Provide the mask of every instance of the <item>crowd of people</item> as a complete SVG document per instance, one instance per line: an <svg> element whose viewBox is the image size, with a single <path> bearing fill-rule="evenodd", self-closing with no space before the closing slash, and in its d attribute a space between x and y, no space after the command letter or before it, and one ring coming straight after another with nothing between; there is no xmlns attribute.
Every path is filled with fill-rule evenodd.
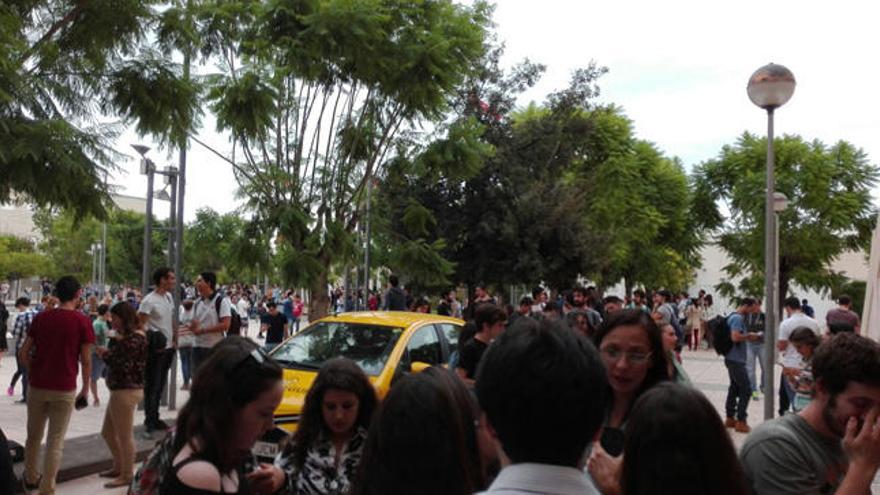
<svg viewBox="0 0 880 495"><path fill-rule="evenodd" d="M254 443L275 426L273 418L284 391L281 368L267 353L296 329L304 309L300 296L291 291L272 291L256 299L257 291L238 285L219 289L215 273L202 272L184 297L174 325L176 273L163 267L153 273L153 290L142 297L93 300L72 276L58 279L51 298L34 309L25 297L16 302L16 351L28 416L22 488L52 494L72 409L98 403L98 381L104 379L110 392L101 434L114 458L105 487L131 486L131 493L354 494L468 494L477 493L628 494L867 493L880 465L880 344L859 335L860 323L845 295L826 320L826 334L798 298L787 298L776 347L782 354L780 417L750 431L746 407L765 387L753 368L763 351L763 317L758 300L746 296L729 316L713 313L712 297L702 292L695 298L658 289L649 298L640 289L622 298L579 287L553 296L539 286L515 306L499 304L483 285L460 304L453 289L442 296L435 312L466 319L449 364L401 376L381 403L362 368L343 357L326 362L309 388L296 431L272 463L260 463L250 452ZM691 383L680 361L683 350L717 345L720 336L731 341L723 356L731 381L723 417ZM184 384L191 392L172 429L159 418L159 405L173 353L180 353ZM145 463L135 470L133 425L136 408L143 399L146 432L166 431ZM375 295L376 309L430 311L426 300L412 300L392 275L387 292ZM738 454L726 429L749 434ZM247 336L247 320L260 318L260 333ZM40 444L47 437L42 466L38 466Z"/></svg>

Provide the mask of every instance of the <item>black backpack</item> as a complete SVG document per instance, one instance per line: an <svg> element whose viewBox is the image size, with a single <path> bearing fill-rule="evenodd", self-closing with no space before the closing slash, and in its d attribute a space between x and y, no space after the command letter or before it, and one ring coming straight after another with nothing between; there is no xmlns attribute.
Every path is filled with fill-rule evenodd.
<svg viewBox="0 0 880 495"><path fill-rule="evenodd" d="M242 322L240 316L232 305L230 303L230 317L231 315L229 326L227 330L227 335L240 335L241 333ZM218 315L218 320L220 316L220 310L223 297L215 297L215 309Z"/></svg>
<svg viewBox="0 0 880 495"><path fill-rule="evenodd" d="M715 351L719 355L725 356L730 352L734 344L730 334L730 330L727 319L727 316L719 315L708 321L708 326L709 330L712 334L712 340Z"/></svg>

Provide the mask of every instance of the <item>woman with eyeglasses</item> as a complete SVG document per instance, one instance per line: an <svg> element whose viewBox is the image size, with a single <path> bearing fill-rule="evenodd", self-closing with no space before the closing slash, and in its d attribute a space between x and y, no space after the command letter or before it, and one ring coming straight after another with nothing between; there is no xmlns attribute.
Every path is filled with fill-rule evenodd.
<svg viewBox="0 0 880 495"><path fill-rule="evenodd" d="M631 309L612 314L594 334L594 341L606 368L612 400L600 436L600 441L593 446L588 463L588 471L600 492L607 495L619 493L619 476L625 428L630 412L637 399L646 391L657 384L669 380L667 356L662 342L661 332L650 315L642 311Z"/></svg>
<svg viewBox="0 0 880 495"><path fill-rule="evenodd" d="M173 443L171 469L165 476L160 493L178 495L216 493L238 494L251 493L244 470L245 463L253 460L250 450L257 439L274 427L274 412L281 400L283 392L282 368L251 341L238 336L230 336L216 345L197 371L193 380L189 400L179 413ZM266 464L247 476L255 476L270 469Z"/></svg>
<svg viewBox="0 0 880 495"><path fill-rule="evenodd" d="M376 393L363 370L353 361L343 358L337 358L326 362L321 368L306 397L301 418L296 433L276 460L275 465L261 473L256 473L251 477L254 493L262 494L315 495L339 495L348 493L359 465L370 422L377 405Z"/></svg>

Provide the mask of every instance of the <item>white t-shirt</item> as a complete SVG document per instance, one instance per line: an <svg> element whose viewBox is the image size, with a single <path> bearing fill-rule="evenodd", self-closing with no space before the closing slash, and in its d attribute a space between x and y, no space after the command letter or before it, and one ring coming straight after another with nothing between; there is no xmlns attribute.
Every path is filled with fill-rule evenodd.
<svg viewBox="0 0 880 495"><path fill-rule="evenodd" d="M236 306L236 310L238 314L242 320L246 320L248 318L248 314L249 304L245 298L240 298Z"/></svg>
<svg viewBox="0 0 880 495"><path fill-rule="evenodd" d="M778 341L783 341L788 342L789 337L794 330L801 327L805 327L810 328L818 337L820 334L819 323L814 319L799 311L793 313L780 324L779 330ZM782 354L782 366L792 368L802 368L803 364L802 357L790 343Z"/></svg>
<svg viewBox="0 0 880 495"><path fill-rule="evenodd" d="M213 299L209 300L201 298L196 302L194 307L195 319L199 321L199 330L216 326L221 318L231 317L231 304L228 298L223 297L220 305L219 318L216 308L216 297L222 297L218 293ZM201 333L196 336L196 340L195 347L206 348L211 348L224 338L223 332L212 332L210 333Z"/></svg>
<svg viewBox="0 0 880 495"><path fill-rule="evenodd" d="M161 295L153 291L143 298L138 308L138 313L148 315L147 331L156 331L161 332L167 340L166 349L172 344L173 328L173 318L174 304L172 295L167 292Z"/></svg>

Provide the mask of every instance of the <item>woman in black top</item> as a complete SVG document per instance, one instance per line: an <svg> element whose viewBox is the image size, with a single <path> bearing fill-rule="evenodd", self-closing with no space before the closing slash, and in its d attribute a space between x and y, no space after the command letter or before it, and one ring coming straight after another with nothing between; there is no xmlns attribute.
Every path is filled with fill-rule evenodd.
<svg viewBox="0 0 880 495"><path fill-rule="evenodd" d="M193 381L189 400L180 412L175 433L172 472L165 476L161 494L249 493L243 470L244 463L251 459L250 449L255 441L274 426L274 412L281 400L283 392L281 367L248 339L232 335L216 345L207 359L199 368ZM262 465L257 471L270 468Z"/></svg>

